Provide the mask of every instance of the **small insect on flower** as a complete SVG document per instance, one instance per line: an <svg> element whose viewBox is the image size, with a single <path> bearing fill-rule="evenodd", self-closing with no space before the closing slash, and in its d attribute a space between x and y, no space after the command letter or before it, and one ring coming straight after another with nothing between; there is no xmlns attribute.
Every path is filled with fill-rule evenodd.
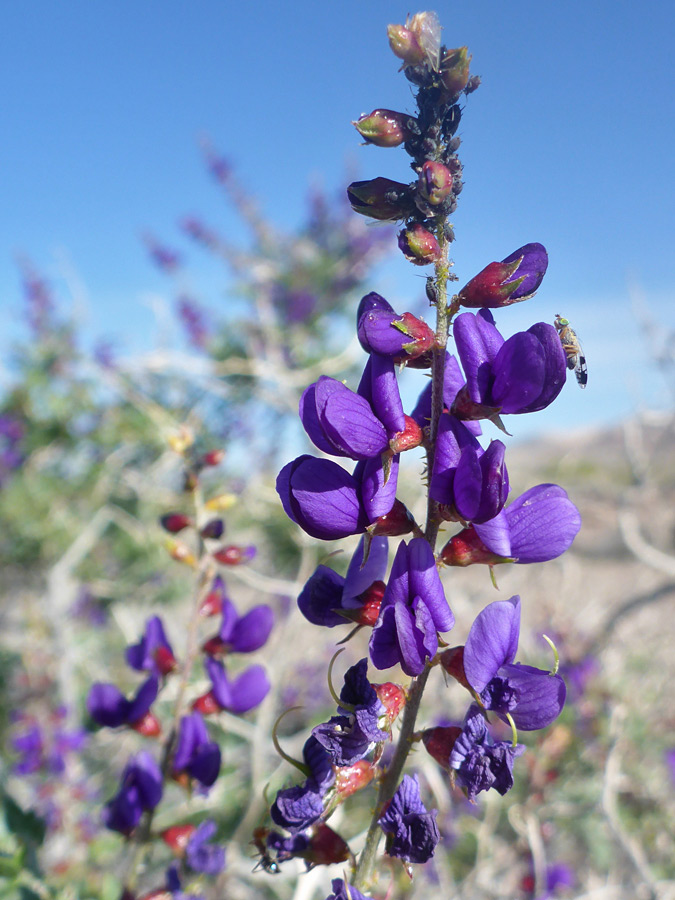
<svg viewBox="0 0 675 900"><path fill-rule="evenodd" d="M270 829L263 827L257 827L253 833L253 839L251 842L255 847L258 852L258 860L253 871L260 869L269 874L280 874L281 870L277 862L270 854L266 843L266 839Z"/></svg>
<svg viewBox="0 0 675 900"><path fill-rule="evenodd" d="M560 338L567 362L567 368L574 369L577 382L581 388L585 388L587 383L587 370L586 359L576 332L572 329L568 320L556 314L554 325Z"/></svg>

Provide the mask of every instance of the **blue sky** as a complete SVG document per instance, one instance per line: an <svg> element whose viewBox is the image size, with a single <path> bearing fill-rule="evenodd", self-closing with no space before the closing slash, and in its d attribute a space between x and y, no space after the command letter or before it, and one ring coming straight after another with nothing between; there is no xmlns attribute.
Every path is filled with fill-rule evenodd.
<svg viewBox="0 0 675 900"><path fill-rule="evenodd" d="M147 297L166 294L168 285L149 263L138 236L146 227L172 243L180 243L177 218L193 211L225 230L235 223L203 168L196 141L205 132L230 157L276 223L298 223L312 179L336 189L343 184L346 164L357 164L362 177L409 178L404 153L360 146L350 120L377 107L413 111L410 89L387 45L385 26L416 10L385 0L279 3L165 0L35 1L3 4L0 13L0 190L4 214L0 219L0 327L11 338L21 299L14 254L23 252L56 281L69 271L77 274L79 305L89 334L113 334L132 350L152 345L154 324ZM675 144L674 7L659 0L544 3L485 0L471 4L437 3L447 46L468 45L484 85L469 100L461 124L466 184L454 220L456 269L462 283L485 265L529 241L542 241L549 250L550 268L537 298L498 317L505 334L560 312L573 322L583 339L589 368L589 388L582 393L571 380L557 406L530 419L522 433L549 427L610 421L643 405L665 403L665 388L649 363L629 304L633 288L642 293L663 330L675 328L672 297L675 281L673 148ZM397 259L374 286L398 306L422 291L412 267ZM205 272L206 300L215 308L223 299L223 286Z"/></svg>

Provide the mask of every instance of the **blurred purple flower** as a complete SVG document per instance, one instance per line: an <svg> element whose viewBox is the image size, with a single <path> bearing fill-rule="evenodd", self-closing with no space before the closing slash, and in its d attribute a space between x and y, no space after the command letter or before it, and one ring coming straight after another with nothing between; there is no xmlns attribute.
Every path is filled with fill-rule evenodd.
<svg viewBox="0 0 675 900"><path fill-rule="evenodd" d="M166 675L175 668L176 662L172 648L166 636L162 621L157 615L147 620L144 633L138 643L127 647L125 653L126 662L132 668L138 671L147 671L159 676Z"/></svg>
<svg viewBox="0 0 675 900"><path fill-rule="evenodd" d="M97 682L93 684L87 697L86 707L91 717L97 724L107 727L118 727L122 725L128 725L133 726L140 722L149 711L158 694L159 686L159 678L153 674L140 687L132 700L128 700L114 684Z"/></svg>
<svg viewBox="0 0 675 900"><path fill-rule="evenodd" d="M218 634L206 642L203 648L206 653L216 655L228 653L248 653L253 652L261 647L266 643L274 623L274 615L272 609L266 605L258 605L240 617L237 613L235 606L227 597L222 600L222 617L221 624Z"/></svg>
<svg viewBox="0 0 675 900"><path fill-rule="evenodd" d="M153 757L147 751L142 751L129 760L123 772L119 791L103 808L103 823L107 828L128 835L137 825L144 811L156 808L163 794L162 777L159 767Z"/></svg>
<svg viewBox="0 0 675 900"><path fill-rule="evenodd" d="M185 856L187 864L193 871L213 876L219 874L225 866L225 849L219 845L209 843L216 832L216 823L210 819L201 823L190 837L186 846Z"/></svg>
<svg viewBox="0 0 675 900"><path fill-rule="evenodd" d="M207 728L202 716L198 713L193 713L181 719L176 749L172 762L172 769L175 776L179 776L184 772L196 780L205 788L211 787L215 782L220 771L221 753L217 743L210 740Z"/></svg>
<svg viewBox="0 0 675 900"><path fill-rule="evenodd" d="M212 684L212 694L221 709L227 710L236 714L247 712L260 704L270 690L270 684L264 668L259 665L251 666L230 682L224 666L217 660L207 657L204 662L204 666Z"/></svg>
<svg viewBox="0 0 675 900"><path fill-rule="evenodd" d="M177 310L179 319L183 326L187 339L192 346L198 349L206 349L210 336L210 329L207 323L205 310L192 298L182 294L177 301Z"/></svg>

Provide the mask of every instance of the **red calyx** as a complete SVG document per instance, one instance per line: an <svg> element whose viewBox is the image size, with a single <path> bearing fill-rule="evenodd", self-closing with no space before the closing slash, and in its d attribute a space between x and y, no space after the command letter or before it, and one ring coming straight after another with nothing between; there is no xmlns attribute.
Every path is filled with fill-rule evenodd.
<svg viewBox="0 0 675 900"><path fill-rule="evenodd" d="M442 562L447 565L465 567L475 563L493 565L507 561L509 559L495 554L486 547L480 539L473 526L469 526L451 538L442 550L439 557Z"/></svg>
<svg viewBox="0 0 675 900"><path fill-rule="evenodd" d="M310 840L309 845L303 855L303 859L308 863L314 865L329 865L345 861L350 858L350 848L340 835L324 823L319 823L315 828Z"/></svg>
<svg viewBox="0 0 675 900"><path fill-rule="evenodd" d="M216 635L206 641L202 646L202 652L210 656L219 656L224 654L227 650L229 645L222 640L219 635Z"/></svg>
<svg viewBox="0 0 675 900"><path fill-rule="evenodd" d="M166 676L176 668L177 662L172 652L167 647L161 646L155 651L154 658L160 672L163 676Z"/></svg>
<svg viewBox="0 0 675 900"><path fill-rule="evenodd" d="M204 617L208 617L221 614L222 610L223 591L219 588L211 590L203 600L199 610L199 614Z"/></svg>
<svg viewBox="0 0 675 900"><path fill-rule="evenodd" d="M130 724L131 728L140 734L146 737L157 737L161 732L161 725L158 719L152 712L148 711L142 718Z"/></svg>
<svg viewBox="0 0 675 900"><path fill-rule="evenodd" d="M457 726L439 726L434 728L428 729L423 732L423 741L426 751L444 768L449 770L449 757L456 740L461 733L462 729Z"/></svg>
<svg viewBox="0 0 675 900"><path fill-rule="evenodd" d="M356 792L370 783L376 772L376 767L366 760L361 760L352 766L346 767L341 767L336 769L336 779L335 783L337 793L342 800Z"/></svg>
<svg viewBox="0 0 675 900"><path fill-rule="evenodd" d="M396 499L389 513L381 516L376 520L373 526L369 529L372 535L391 536L400 536L411 532L414 528L415 523L414 519L406 507L400 500Z"/></svg>
<svg viewBox="0 0 675 900"><path fill-rule="evenodd" d="M466 678L463 662L464 645L446 649L440 656L441 664L445 671L468 690L472 690Z"/></svg>
<svg viewBox="0 0 675 900"><path fill-rule="evenodd" d="M189 824L185 824L170 827L161 832L161 837L165 842L177 856L182 856L189 840L192 835L196 830L196 826Z"/></svg>
<svg viewBox="0 0 675 900"><path fill-rule="evenodd" d="M213 553L214 558L223 565L238 565L247 562L252 556L250 547L242 547L234 545L231 545L222 547Z"/></svg>
<svg viewBox="0 0 675 900"><path fill-rule="evenodd" d="M405 705L407 698L407 694L404 688L400 685L390 682L373 685L379 700L385 708L385 713L388 725L391 725L398 716Z"/></svg>
<svg viewBox="0 0 675 900"><path fill-rule="evenodd" d="M390 441L389 447L395 454L407 450L412 449L422 444L424 437L423 431L415 419L408 415L404 415L405 426L403 431L397 433Z"/></svg>
<svg viewBox="0 0 675 900"><path fill-rule="evenodd" d="M204 454L201 460L201 465L205 467L218 466L225 456L225 451L222 449L215 449Z"/></svg>
<svg viewBox="0 0 675 900"><path fill-rule="evenodd" d="M193 521L189 516L179 513L169 513L160 517L160 524L166 531L172 534L175 534L192 525Z"/></svg>
<svg viewBox="0 0 675 900"><path fill-rule="evenodd" d="M209 692L195 699L192 704L192 710L206 716L219 712L221 708L216 699L212 691Z"/></svg>

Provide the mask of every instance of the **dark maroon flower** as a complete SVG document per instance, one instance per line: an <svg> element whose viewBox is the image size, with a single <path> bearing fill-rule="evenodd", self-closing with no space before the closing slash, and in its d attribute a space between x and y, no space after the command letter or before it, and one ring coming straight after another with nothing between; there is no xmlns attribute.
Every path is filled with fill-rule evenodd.
<svg viewBox="0 0 675 900"><path fill-rule="evenodd" d="M103 822L106 827L127 835L135 828L145 810L154 809L162 798L162 777L159 767L153 757L147 751L142 751L130 760L123 772L119 791L103 808Z"/></svg>
<svg viewBox="0 0 675 900"><path fill-rule="evenodd" d="M472 279L460 290L458 297L462 306L470 308L495 308L505 306L531 298L540 285L547 270L548 258L545 248L540 243L530 243L513 252L501 262L493 262Z"/></svg>
<svg viewBox="0 0 675 900"><path fill-rule="evenodd" d="M544 409L557 397L565 381L566 358L555 328L545 323L537 323L525 332L519 332L505 341L494 325L494 320L488 310L483 309L478 314L464 313L455 319L453 329L456 345L466 377L466 384L459 390L450 411L460 419L490 418L498 414L520 414Z"/></svg>
<svg viewBox="0 0 675 900"><path fill-rule="evenodd" d="M129 666L138 671L149 671L161 676L166 675L176 667L176 661L171 646L166 637L161 619L155 616L147 620L144 634L139 643L126 647L125 657Z"/></svg>
<svg viewBox="0 0 675 900"><path fill-rule="evenodd" d="M173 776L179 776L185 772L192 778L196 779L203 787L211 787L215 782L220 771L221 755L218 745L209 739L209 735L203 719L199 713L193 713L181 718L177 744L172 763Z"/></svg>
<svg viewBox="0 0 675 900"><path fill-rule="evenodd" d="M457 783L464 789L469 800L474 803L478 793L493 788L504 796L513 786L513 766L516 758L524 752L524 746L519 744L515 746L508 742L494 741L488 731L485 720L477 704L472 704L467 713L462 731L454 743L449 759L449 767L455 771Z"/></svg>
<svg viewBox="0 0 675 900"><path fill-rule="evenodd" d="M440 836L436 822L437 810L428 812L421 801L417 776L405 775L397 790L378 823L387 836L386 851L388 855L400 858L410 863L426 863L434 854L435 848L440 840Z"/></svg>
<svg viewBox="0 0 675 900"><path fill-rule="evenodd" d="M395 221L406 218L415 211L413 190L410 185L399 183L383 177L379 177L371 180L351 183L347 190L347 196L353 210L367 217L383 221Z"/></svg>
<svg viewBox="0 0 675 900"><path fill-rule="evenodd" d="M422 673L427 659L433 657L438 648L437 631L449 631L454 626L454 617L449 608L437 570L434 555L428 543L423 538L415 538L407 544L401 541L394 561L382 604L380 618L372 633L370 643L370 656L377 669L387 669L399 663L406 674L413 676Z"/></svg>

